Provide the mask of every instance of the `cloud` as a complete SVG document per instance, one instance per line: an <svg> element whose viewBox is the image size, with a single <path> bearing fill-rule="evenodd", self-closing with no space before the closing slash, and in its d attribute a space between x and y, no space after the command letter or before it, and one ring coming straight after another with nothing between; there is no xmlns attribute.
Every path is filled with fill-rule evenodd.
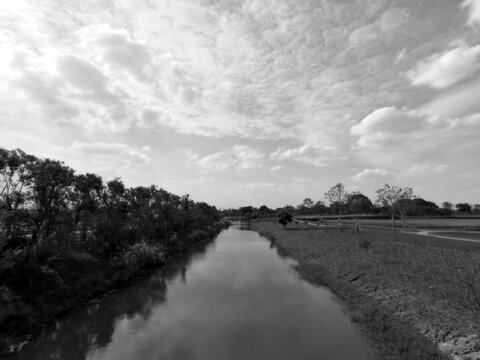
<svg viewBox="0 0 480 360"><path fill-rule="evenodd" d="M276 165L276 166L271 167L269 171L274 172L278 171L284 168L284 167L280 165Z"/></svg>
<svg viewBox="0 0 480 360"><path fill-rule="evenodd" d="M149 163L150 159L149 155L147 155L150 151L149 147L145 146L138 150L128 145L119 143L93 142L94 143L79 142L75 142L67 149L76 156L88 157L92 165L104 168L117 168L119 167L127 169L133 167Z"/></svg>
<svg viewBox="0 0 480 360"><path fill-rule="evenodd" d="M480 22L480 0L464 0L461 5L462 8L468 8L469 10L469 16L467 24L470 26L473 26Z"/></svg>
<svg viewBox="0 0 480 360"><path fill-rule="evenodd" d="M471 82L454 86L437 96L433 99L420 107L420 111L424 112L433 117L438 116L444 118L457 118L466 116L480 112L480 101L478 101L478 95L480 92L480 76L476 76Z"/></svg>
<svg viewBox="0 0 480 360"><path fill-rule="evenodd" d="M443 89L470 77L480 68L480 45L470 47L464 43L459 46L441 53L437 53L420 62L412 69L405 74L413 86L426 85L438 89Z"/></svg>
<svg viewBox="0 0 480 360"><path fill-rule="evenodd" d="M424 115L416 111L407 111L399 110L394 107L385 107L374 111L357 124L352 126L350 130L351 134L360 137L355 144L359 147L374 147L379 148L383 146L387 146L392 144L392 140L398 141L410 136L428 125Z"/></svg>
<svg viewBox="0 0 480 360"><path fill-rule="evenodd" d="M433 167L458 161L456 157L461 155L461 161L463 165L476 162L474 153L480 151L480 145L476 139L477 133L480 129L480 114L465 116L461 118L454 119L435 116L433 117L422 111L418 110L399 109L392 107L378 109L374 111L357 124L351 127L351 134L357 138L354 148L357 157L374 166L381 169L394 167L399 172L406 171L414 166L421 166L428 165ZM453 145L455 151L451 150Z"/></svg>
<svg viewBox="0 0 480 360"><path fill-rule="evenodd" d="M95 40L94 44L99 47L105 62L112 65L126 70L138 80L145 81L149 78L146 75L147 65L150 65L150 57L146 47L140 44L136 43L129 39L128 35L124 33L108 33L102 35Z"/></svg>
<svg viewBox="0 0 480 360"><path fill-rule="evenodd" d="M315 166L320 167L326 166L327 163L334 158L338 160L338 156L335 155L332 148L321 148L313 146L309 144L305 144L297 148L285 148L281 146L277 148L277 150L269 154L269 158L273 160L280 161L286 161L291 160L304 163Z"/></svg>
<svg viewBox="0 0 480 360"><path fill-rule="evenodd" d="M384 178L390 176L390 172L384 169L381 169L378 168L374 169L365 169L355 175L354 178L356 180L368 180L373 179Z"/></svg>
<svg viewBox="0 0 480 360"><path fill-rule="evenodd" d="M262 160L264 159L265 155L253 148L242 145L235 145L232 149L218 152L204 157L196 161L196 165L205 170L222 171L230 169L245 170L253 169L262 166ZM192 158L196 160L196 155Z"/></svg>

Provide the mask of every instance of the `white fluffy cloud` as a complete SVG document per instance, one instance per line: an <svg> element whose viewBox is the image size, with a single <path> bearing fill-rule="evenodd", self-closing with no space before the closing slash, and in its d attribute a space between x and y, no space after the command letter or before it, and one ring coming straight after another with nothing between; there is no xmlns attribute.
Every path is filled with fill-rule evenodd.
<svg viewBox="0 0 480 360"><path fill-rule="evenodd" d="M470 47L463 43L458 46L441 53L434 54L417 64L414 68L407 72L407 76L413 85L426 85L434 88L441 89L446 88L452 85L468 78L476 72L480 67L480 45Z"/></svg>
<svg viewBox="0 0 480 360"><path fill-rule="evenodd" d="M338 159L338 156L334 154L334 149L330 148L321 148L313 146L309 144L304 145L296 148L290 148L280 147L269 155L269 158L273 160L280 161L294 160L295 161L304 163L315 166L320 167L326 166L330 161L334 159Z"/></svg>
<svg viewBox="0 0 480 360"><path fill-rule="evenodd" d="M417 110L398 109L391 107L376 110L351 128L351 132L357 139L356 150L363 159L382 168L393 166L400 172L406 171L414 166L424 165L444 167L450 165L449 161L455 162L456 156L463 152L462 162L474 162L474 153L480 151L480 144L477 139L477 133L480 129L480 114L471 115L456 119L432 117ZM456 151L451 151L453 145Z"/></svg>
<svg viewBox="0 0 480 360"><path fill-rule="evenodd" d="M355 180L369 180L374 179L383 178L387 177L391 175L389 171L382 169L377 168L375 169L365 169L360 172L359 172L354 176Z"/></svg>
<svg viewBox="0 0 480 360"><path fill-rule="evenodd" d="M264 154L251 147L242 145L235 145L234 147L228 150L218 152L199 159L196 155L191 157L199 167L205 170L218 171L222 171L230 169L243 170L258 168L262 165L262 161L265 157Z"/></svg>
<svg viewBox="0 0 480 360"><path fill-rule="evenodd" d="M77 156L87 157L90 162L99 167L115 167L128 168L148 163L150 160L148 153L152 150L147 146L145 146L140 149L136 149L128 145L117 143L95 142L91 143L81 142L74 142L67 150Z"/></svg>
<svg viewBox="0 0 480 360"><path fill-rule="evenodd" d="M407 111L399 110L394 107L386 107L374 111L357 124L351 127L351 134L358 136L357 147L373 147L378 148L391 145L405 139L411 138L413 134L425 128L429 124L424 115L416 111Z"/></svg>

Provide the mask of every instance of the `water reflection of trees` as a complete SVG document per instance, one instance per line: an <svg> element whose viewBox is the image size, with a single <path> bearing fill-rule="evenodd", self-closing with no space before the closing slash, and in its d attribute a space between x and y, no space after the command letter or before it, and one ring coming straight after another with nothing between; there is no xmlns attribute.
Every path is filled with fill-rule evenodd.
<svg viewBox="0 0 480 360"><path fill-rule="evenodd" d="M85 360L90 350L105 348L112 340L112 336L119 321L126 318L131 320L138 316L141 321L140 326L132 324L137 330L145 325L156 308L167 301L167 283L177 278L186 283L187 272L192 261L204 256L208 244L195 247L194 251L182 253L174 257L170 263L147 278L140 280L133 286L120 290L116 293L106 297L97 303L89 304L86 308L61 318L56 324L46 327L38 337L24 348L21 352L6 357L10 360Z"/></svg>

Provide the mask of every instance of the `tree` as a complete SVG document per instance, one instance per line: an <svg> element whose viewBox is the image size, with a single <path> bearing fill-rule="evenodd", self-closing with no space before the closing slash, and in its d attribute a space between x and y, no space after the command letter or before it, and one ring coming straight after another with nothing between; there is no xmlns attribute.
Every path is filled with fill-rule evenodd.
<svg viewBox="0 0 480 360"><path fill-rule="evenodd" d="M279 214L279 218L278 222L283 225L283 228L286 229L287 224L293 220L293 216L288 212L283 212Z"/></svg>
<svg viewBox="0 0 480 360"><path fill-rule="evenodd" d="M466 203L457 203L455 206L458 212L464 213L468 213L471 212L472 209L470 204Z"/></svg>
<svg viewBox="0 0 480 360"><path fill-rule="evenodd" d="M410 187L406 187L402 189L399 195L399 199L397 201L397 206L401 216L403 231L406 231L406 214L408 211L412 206L414 200L412 200L414 196L413 193L413 189Z"/></svg>
<svg viewBox="0 0 480 360"><path fill-rule="evenodd" d="M449 202L443 202L442 205L442 211L444 215L451 215L453 212L453 204Z"/></svg>
<svg viewBox="0 0 480 360"><path fill-rule="evenodd" d="M359 192L353 192L349 194L348 195L347 204L348 208L351 213L356 214L368 213L372 210L373 205L369 198Z"/></svg>
<svg viewBox="0 0 480 360"><path fill-rule="evenodd" d="M303 206L305 206L307 208L311 208L314 204L314 202L309 198L305 198L303 201Z"/></svg>
<svg viewBox="0 0 480 360"><path fill-rule="evenodd" d="M392 228L395 229L395 214L397 210L400 212L402 218L402 222L405 228L405 215L408 209L411 205L411 201L413 197L413 189L409 187L403 188L394 185L384 184L384 187L376 191L377 195L377 202L387 209L390 212L392 224Z"/></svg>
<svg viewBox="0 0 480 360"><path fill-rule="evenodd" d="M34 228L32 236L33 243L35 243L39 237L42 239L46 239L56 232L57 224L61 224L66 225L65 219L61 220L62 213L66 213L68 209L72 185L74 184L74 170L58 161L47 159L43 160L37 160L32 166L32 172L31 174L32 184L30 197L33 204L33 211L30 212L34 223Z"/></svg>
<svg viewBox="0 0 480 360"><path fill-rule="evenodd" d="M341 216L342 208L345 204L347 200L347 193L343 184L341 183L337 183L337 184L331 187L325 194L326 199L334 206L337 208L338 214L338 223L340 226L341 220Z"/></svg>

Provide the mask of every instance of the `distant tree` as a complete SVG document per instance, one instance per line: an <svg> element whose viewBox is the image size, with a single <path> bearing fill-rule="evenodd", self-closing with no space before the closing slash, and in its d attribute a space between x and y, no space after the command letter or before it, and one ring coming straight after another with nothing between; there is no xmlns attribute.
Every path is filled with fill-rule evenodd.
<svg viewBox="0 0 480 360"><path fill-rule="evenodd" d="M467 203L457 203L455 206L458 212L463 213L470 213L472 209L471 205Z"/></svg>
<svg viewBox="0 0 480 360"><path fill-rule="evenodd" d="M449 202L443 202L442 204L442 208L446 210L451 210L449 211L453 210L453 204Z"/></svg>
<svg viewBox="0 0 480 360"><path fill-rule="evenodd" d="M283 212L279 214L279 219L278 221L281 225L282 223L283 228L286 229L287 224L293 220L293 217L291 213L287 212Z"/></svg>
<svg viewBox="0 0 480 360"><path fill-rule="evenodd" d="M343 184L341 183L337 183L337 184L331 187L325 194L326 199L333 205L337 208L338 214L338 224L342 223L341 222L341 217L342 209L344 206L347 200L347 193Z"/></svg>
<svg viewBox="0 0 480 360"><path fill-rule="evenodd" d="M474 204L472 208L472 211L477 214L480 213L480 204Z"/></svg>
<svg viewBox="0 0 480 360"><path fill-rule="evenodd" d="M318 201L313 205L312 209L311 209L314 214L325 214L328 210L327 205L326 207L323 201Z"/></svg>
<svg viewBox="0 0 480 360"><path fill-rule="evenodd" d="M448 202L443 202L442 205L442 209L441 209L443 214L446 215L451 215L453 213L453 209L454 205L452 203Z"/></svg>
<svg viewBox="0 0 480 360"><path fill-rule="evenodd" d="M267 205L263 205L259 207L258 212L260 216L265 216L270 214L271 213L271 209L266 206Z"/></svg>
<svg viewBox="0 0 480 360"><path fill-rule="evenodd" d="M368 213L372 210L373 205L369 198L359 192L353 192L349 194L348 193L347 205L350 212L354 214Z"/></svg>
<svg viewBox="0 0 480 360"><path fill-rule="evenodd" d="M410 210L414 203L413 197L414 197L413 193L413 189L410 187L406 187L401 190L401 191L399 195L399 199L397 201L397 207L400 214L402 223L403 231L406 231L406 215L409 210Z"/></svg>
<svg viewBox="0 0 480 360"><path fill-rule="evenodd" d="M303 201L303 206L305 206L307 208L311 208L314 204L314 202L309 198L305 198Z"/></svg>
<svg viewBox="0 0 480 360"><path fill-rule="evenodd" d="M408 209L411 205L411 201L413 196L413 192L412 188L406 187L407 188L402 188L394 185L384 184L384 187L376 191L377 195L377 203L381 204L383 207L387 208L391 216L392 228L395 229L395 214L398 210L402 217L402 222L405 227L404 219L405 221L405 214Z"/></svg>
<svg viewBox="0 0 480 360"><path fill-rule="evenodd" d="M255 209L251 206L243 206L245 207L240 207L239 209L241 216L249 220L252 218L252 214L254 210Z"/></svg>

